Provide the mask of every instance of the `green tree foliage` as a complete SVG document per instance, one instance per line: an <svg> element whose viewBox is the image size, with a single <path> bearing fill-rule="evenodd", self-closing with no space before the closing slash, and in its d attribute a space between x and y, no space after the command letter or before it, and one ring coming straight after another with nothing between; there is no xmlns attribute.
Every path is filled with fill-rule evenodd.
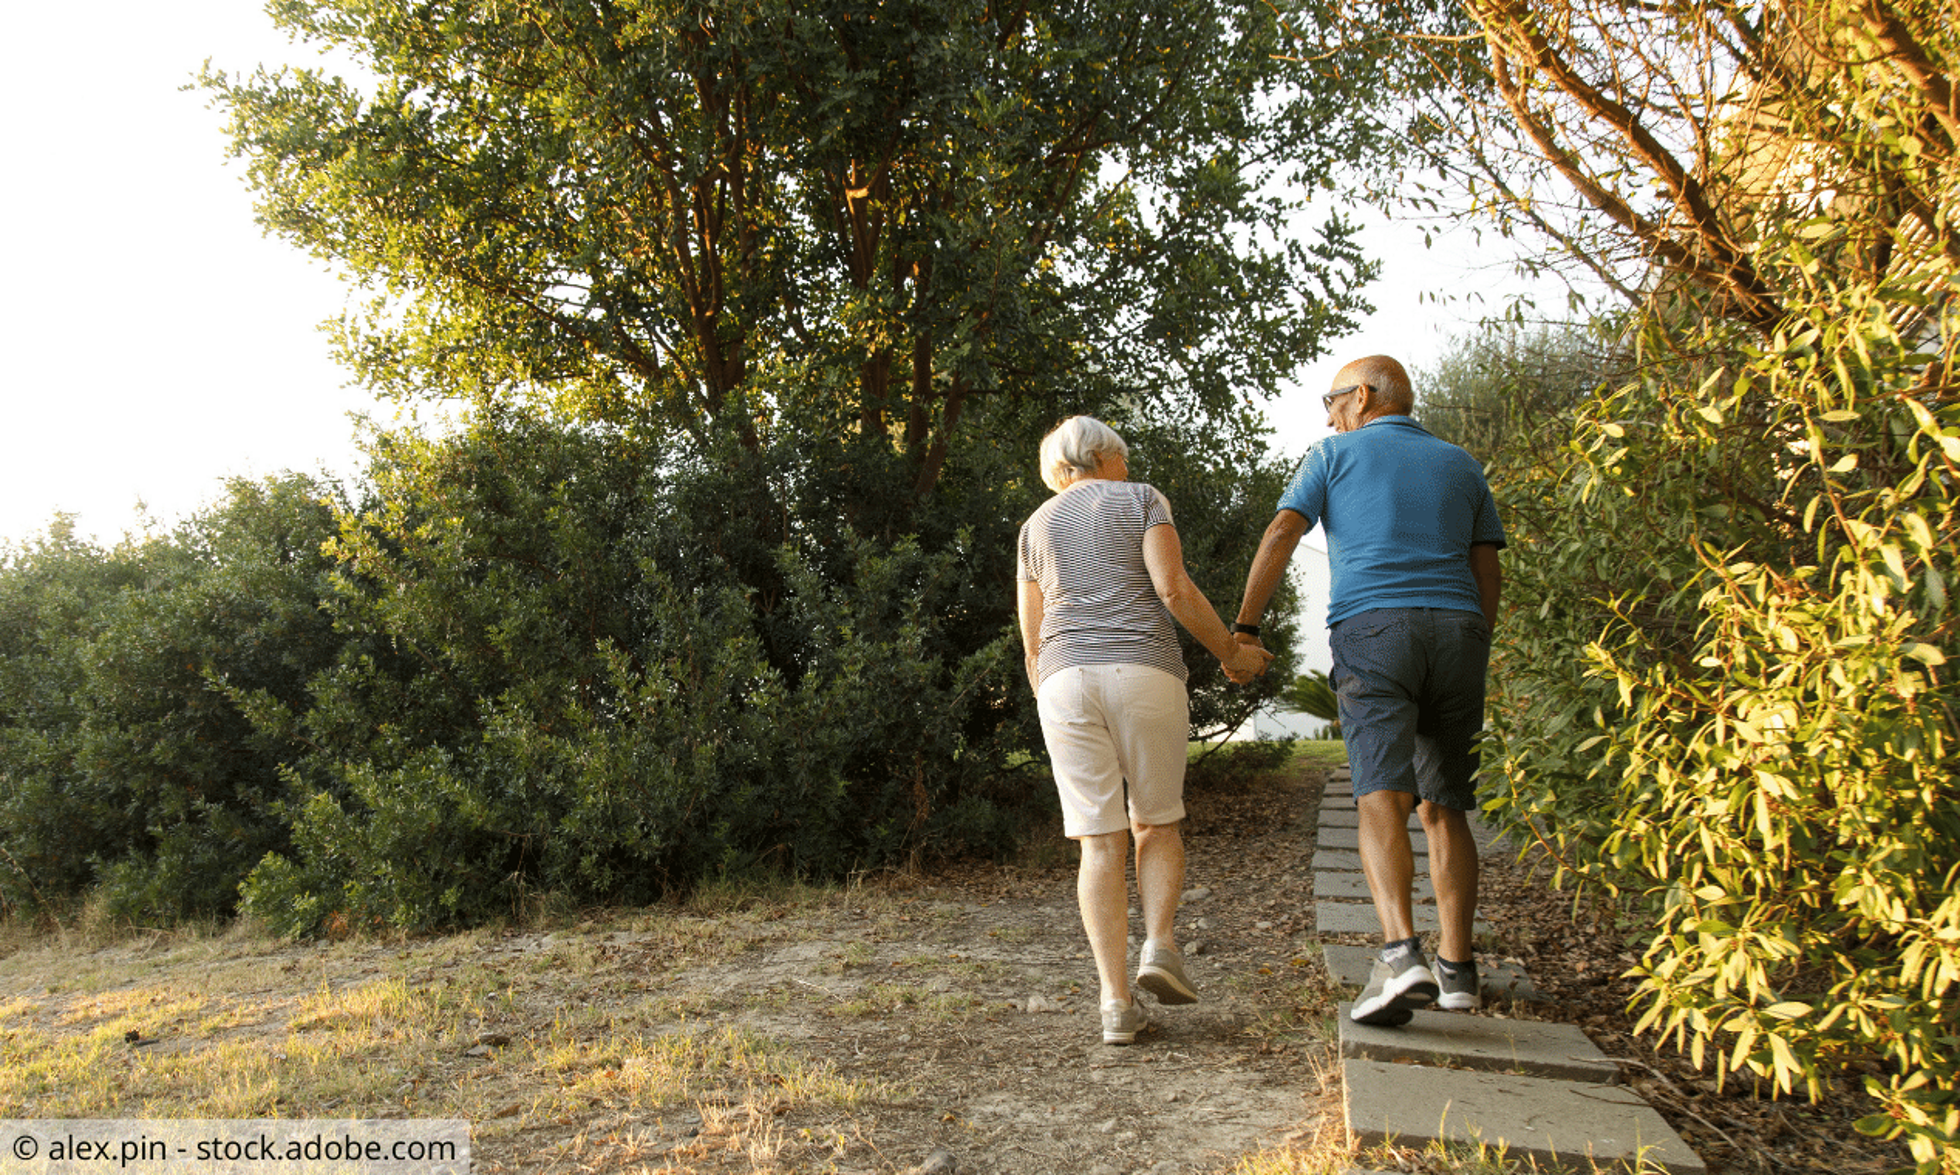
<svg viewBox="0 0 1960 1175"><path fill-rule="evenodd" d="M1301 198L1378 141L1357 86L1336 76L1301 81L1274 55L1280 32L1265 4L1210 0L999 7L934 0L852 0L819 8L783 0L527 0L485 5L296 0L271 9L294 34L336 46L374 74L368 87L312 71L206 76L259 192L264 223L381 293L377 303L340 323L345 357L368 384L405 396L545 400L569 418L678 431L707 451L718 426L755 452L812 430L900 453L919 497L935 489L975 404L1006 395L1044 421L1074 410L1204 423L1224 445L1247 437L1246 397L1270 393L1361 305L1352 291L1369 270L1338 215L1304 242L1293 223Z"/></svg>
<svg viewBox="0 0 1960 1175"><path fill-rule="evenodd" d="M1013 665L997 655L1012 626L1014 529L1039 500L1034 443L1059 414L1094 411L1138 443L1137 471L1172 497L1194 573L1220 591L1242 573L1279 485L1251 406L1350 320L1367 266L1338 215L1302 239L1300 197L1380 139L1351 82L1332 76L1302 87L1273 55L1279 30L1266 6L1219 0L1022 7L858 0L821 9L775 0L419 4L328 0L273 5L283 26L352 55L369 75L356 83L309 71L207 76L272 229L342 268L376 298L338 324L344 358L367 383L393 395L467 401L473 423L449 441L389 438L376 453L377 506L343 522L333 617L347 644L304 704L254 704L254 720L293 747L294 847L266 858L248 892L252 906L289 929L378 919L406 925L480 917L540 892L629 901L728 867L833 873L947 845L998 844L1013 798L1047 791L1005 770L1007 748L1039 745ZM1236 692L1194 654L1194 724L1222 728L1276 687Z"/></svg>
<svg viewBox="0 0 1960 1175"><path fill-rule="evenodd" d="M769 550L754 543L755 515L822 492L822 445L805 467L777 459L732 478L716 467L674 470L616 431L565 429L522 417L500 417L447 440L392 439L376 454L376 508L347 520L333 551L343 567L332 609L350 655L316 680L309 706L258 717L314 750L295 769L323 780L294 812L296 850L263 863L246 891L253 909L291 931L345 924L427 925L512 912L531 894L552 892L571 900L644 901L707 874L762 865L801 875L875 866L948 838L995 848L1006 831L986 789L996 785L1011 705L1000 670L1004 637L958 648L979 585L962 572L959 535L929 553L912 538L883 548L849 533ZM750 559L775 563L778 597L752 602L741 572Z"/></svg>
<svg viewBox="0 0 1960 1175"><path fill-rule="evenodd" d="M1470 451L1491 473L1550 460L1569 436L1578 410L1608 386L1631 374L1630 346L1621 340L1627 327L1624 318L1601 319L1526 328L1512 323L1458 338L1432 369L1417 373L1418 414L1429 431Z"/></svg>
<svg viewBox="0 0 1960 1175"><path fill-rule="evenodd" d="M230 696L237 690L297 703L315 671L333 660L339 642L320 606L328 565L319 548L334 532L334 507L321 486L293 476L261 483L233 482L226 500L164 537L130 540L107 552L76 539L65 523L0 560L0 788L0 909L52 911L86 890L99 893L110 916L148 921L228 911L242 877L263 854L286 845L278 764L284 747L256 731Z"/></svg>
<svg viewBox="0 0 1960 1175"><path fill-rule="evenodd" d="M294 747L293 849L266 857L245 888L250 909L289 932L382 924L425 926L509 914L540 893L574 901L641 902L727 871L833 876L938 853L1006 848L1032 806L1052 805L1052 784L1024 752L1040 744L1001 599L1010 597L1015 528L1033 499L1032 464L976 453L950 464L929 517L941 529L884 542L859 533L844 516L854 503L875 499L840 444L816 437L758 455L676 460L620 429L564 427L521 412L494 412L452 438L385 437L375 453L375 505L343 519L331 612L345 652L298 705L261 704L252 712L262 728ZM1220 525L1241 525L1249 503L1278 493L1278 467L1209 501ZM1194 674L1194 711L1255 704ZM1197 512L1186 525L1196 556L1228 546ZM896 456L882 469L886 496L906 496L912 471ZM783 513L801 521L791 542L771 546L757 538Z"/></svg>
<svg viewBox="0 0 1960 1175"><path fill-rule="evenodd" d="M1960 249L1950 220L1960 180L1952 78L1960 41L1947 11L1919 3L1646 6L1477 0L1492 85L1503 105L1452 116L1462 149L1452 160L1513 227L1540 227L1639 308L1640 365L1582 411L1564 452L1513 471L1500 489L1515 525L1494 711L1506 767L1497 813L1549 845L1567 871L1635 903L1652 931L1639 969L1641 1022L1714 1065L1818 1096L1851 1071L1884 1108L1860 1125L1909 1142L1924 1171L1960 1171L1960 792L1956 787L1953 583L1960 414L1953 373ZM1531 176L1557 176L1569 200L1554 200Z"/></svg>
<svg viewBox="0 0 1960 1175"><path fill-rule="evenodd" d="M1327 674L1318 670L1311 670L1306 674L1295 675L1281 695L1279 700L1292 710L1332 723L1337 736L1339 727L1338 698L1332 687Z"/></svg>

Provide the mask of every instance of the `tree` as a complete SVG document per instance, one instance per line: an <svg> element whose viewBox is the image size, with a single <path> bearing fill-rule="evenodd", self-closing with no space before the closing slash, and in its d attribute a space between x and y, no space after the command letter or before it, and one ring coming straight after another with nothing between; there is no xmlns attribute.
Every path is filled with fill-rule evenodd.
<svg viewBox="0 0 1960 1175"><path fill-rule="evenodd" d="M203 79L225 109L269 228L341 267L379 296L339 324L343 354L363 380L400 396L544 400L569 417L687 434L703 452L719 426L752 453L810 429L902 455L919 499L932 493L976 403L1005 395L1048 421L1064 409L1203 422L1232 449L1248 438L1247 398L1269 393L1362 306L1354 289L1370 272L1337 214L1308 242L1293 232L1302 197L1377 141L1358 86L1341 78L1300 79L1274 57L1280 32L1265 5L1223 0L1017 6L913 0L851 0L818 8L785 0L530 0L488 4L324 1L274 6L285 27L353 54L375 77L369 89L314 71Z"/></svg>
<svg viewBox="0 0 1960 1175"><path fill-rule="evenodd" d="M1339 730L1339 718L1338 699L1325 672L1312 670L1307 673L1295 676L1281 695L1281 701L1294 711L1329 721L1337 737Z"/></svg>
<svg viewBox="0 0 1960 1175"><path fill-rule="evenodd" d="M1000 840L990 790L1017 784L1011 753L1037 741L1012 665L991 656L1011 627L1013 530L1039 500L1034 444L1058 414L1093 411L1139 442L1139 469L1176 502L1193 569L1245 566L1279 482L1253 405L1349 322L1369 270L1338 213L1303 239L1301 198L1379 139L1358 87L1336 78L1301 86L1273 55L1279 33L1267 8L1240 0L994 6L905 0L664 0L421 4L327 0L275 6L285 27L353 54L373 78L360 84L309 71L207 76L272 229L342 268L374 297L338 324L342 354L361 379L400 397L464 400L472 414L454 443L390 438L377 466L383 502L345 527L340 624L365 642L317 683L311 708L265 707L259 720L305 744L314 780L295 845L255 875L252 902L295 929L339 914L411 923L476 916L542 887L612 898L652 894L746 862L817 874L877 865L959 839ZM1236 694L1194 657L1194 724L1223 724L1277 686ZM627 826L579 805L631 793L645 814ZM667 744L698 748L669 769L648 766ZM877 655L905 668L880 679Z"/></svg>
<svg viewBox="0 0 1960 1175"><path fill-rule="evenodd" d="M1633 359L1620 334L1626 329L1625 319L1602 319L1528 329L1512 323L1461 337L1438 361L1434 369L1417 373L1418 414L1429 431L1468 450L1488 467L1517 468L1556 458L1579 410L1606 387L1614 386L1632 370Z"/></svg>

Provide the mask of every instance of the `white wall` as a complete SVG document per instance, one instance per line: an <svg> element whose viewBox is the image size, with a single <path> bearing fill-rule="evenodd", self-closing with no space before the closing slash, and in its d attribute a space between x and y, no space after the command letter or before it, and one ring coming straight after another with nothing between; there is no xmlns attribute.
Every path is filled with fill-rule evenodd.
<svg viewBox="0 0 1960 1175"><path fill-rule="evenodd" d="M1288 569L1302 598L1295 648L1297 671L1302 672L1312 669L1330 673L1332 665L1325 620L1330 588L1330 572L1322 533L1317 527L1296 549ZM1322 720L1287 710L1260 711L1236 736L1242 738L1276 738L1290 735L1307 737L1326 725Z"/></svg>

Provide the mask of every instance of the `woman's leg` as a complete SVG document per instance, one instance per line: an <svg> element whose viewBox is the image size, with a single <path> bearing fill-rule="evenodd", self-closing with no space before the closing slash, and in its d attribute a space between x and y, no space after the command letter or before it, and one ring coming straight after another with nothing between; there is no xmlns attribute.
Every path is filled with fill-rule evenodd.
<svg viewBox="0 0 1960 1175"><path fill-rule="evenodd" d="M1148 940L1162 946L1175 947L1174 921L1185 877L1185 853L1179 823L1149 825L1139 823L1134 826L1136 845L1136 867L1142 912Z"/></svg>
<svg viewBox="0 0 1960 1175"><path fill-rule="evenodd" d="M1128 833L1119 832L1078 837L1081 853L1078 881L1078 900L1082 919L1096 962L1101 989L1101 1002L1131 1000L1127 961L1128 899L1126 874Z"/></svg>

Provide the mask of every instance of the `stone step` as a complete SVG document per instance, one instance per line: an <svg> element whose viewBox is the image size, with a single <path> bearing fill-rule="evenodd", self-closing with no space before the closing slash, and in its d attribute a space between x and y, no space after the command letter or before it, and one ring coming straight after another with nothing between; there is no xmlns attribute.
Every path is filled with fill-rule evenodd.
<svg viewBox="0 0 1960 1175"><path fill-rule="evenodd" d="M1316 900L1316 930L1323 934L1379 934L1381 926L1372 903ZM1432 905L1411 904L1411 918L1413 928L1418 934L1439 932L1440 924L1436 907ZM1472 936L1488 936L1492 928L1482 919L1473 919Z"/></svg>
<svg viewBox="0 0 1960 1175"><path fill-rule="evenodd" d="M1507 1160L1533 1160L1542 1167L1589 1175L1596 1169L1663 1170L1673 1175L1706 1175L1707 1167L1652 1108L1625 1086L1357 1059L1343 1061L1347 1125L1360 1145L1422 1146L1432 1141L1502 1148Z"/></svg>
<svg viewBox="0 0 1960 1175"><path fill-rule="evenodd" d="M1340 849L1359 850L1359 828L1323 827L1318 832L1316 843L1318 847ZM1412 850L1419 855L1427 855L1427 837L1418 828L1412 830L1410 835Z"/></svg>
<svg viewBox="0 0 1960 1175"><path fill-rule="evenodd" d="M1418 1011L1406 1025L1390 1028L1356 1024L1349 1016L1352 1003L1341 1003L1337 1009L1342 1054L1345 1058L1506 1073L1596 1084L1620 1084L1620 1070L1575 1025L1550 1022L1508 1019L1431 1010Z"/></svg>
<svg viewBox="0 0 1960 1175"><path fill-rule="evenodd" d="M1358 850L1317 848L1311 858L1311 867L1317 872L1361 872L1362 866ZM1427 868L1419 863L1418 868Z"/></svg>
<svg viewBox="0 0 1960 1175"><path fill-rule="evenodd" d="M1351 901L1368 901L1372 899L1364 873L1344 871L1321 871L1314 875L1314 896L1318 899L1322 898ZM1419 876L1414 879L1412 894L1413 900L1420 903L1434 902L1433 884L1427 877Z"/></svg>
<svg viewBox="0 0 1960 1175"><path fill-rule="evenodd" d="M1356 990L1366 985L1377 951L1376 947L1323 942L1321 949L1329 973L1337 981ZM1541 997L1526 974L1513 963L1479 959L1480 984L1487 999L1536 1000Z"/></svg>
<svg viewBox="0 0 1960 1175"><path fill-rule="evenodd" d="M1358 828L1359 812L1352 807L1331 809L1323 805L1318 817L1318 825L1323 831L1332 828ZM1407 825L1413 833L1423 830L1420 818L1412 814Z"/></svg>

